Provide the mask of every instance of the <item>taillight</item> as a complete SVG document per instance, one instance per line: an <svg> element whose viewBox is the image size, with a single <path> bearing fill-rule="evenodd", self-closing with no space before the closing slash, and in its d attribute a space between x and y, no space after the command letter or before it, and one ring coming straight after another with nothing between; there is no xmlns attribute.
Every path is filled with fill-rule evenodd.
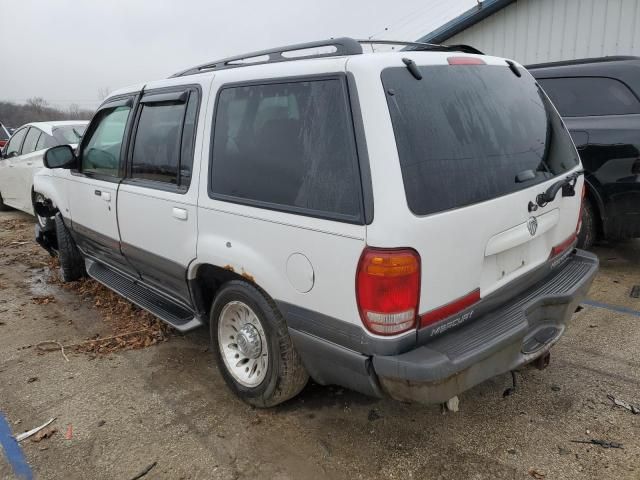
<svg viewBox="0 0 640 480"><path fill-rule="evenodd" d="M586 193L586 187L584 183L583 186L581 196L581 201L576 229L569 237L559 244L553 247L550 254L549 259L555 258L556 257L563 253L572 246L577 239L577 237L581 229L582 223L582 216L584 205L584 201Z"/></svg>
<svg viewBox="0 0 640 480"><path fill-rule="evenodd" d="M450 65L487 65L481 58L474 57L460 56L455 56L453 57L448 57L447 60Z"/></svg>
<svg viewBox="0 0 640 480"><path fill-rule="evenodd" d="M415 327L419 300L420 282L420 258L418 253L411 249L385 249L365 248L359 262L356 278L356 292L358 305L361 318L366 328L373 333L381 335L393 335L407 331Z"/></svg>
<svg viewBox="0 0 640 480"><path fill-rule="evenodd" d="M448 304L425 313L420 316L420 328L425 327L456 314L471 306L480 300L480 289L477 289L472 292Z"/></svg>

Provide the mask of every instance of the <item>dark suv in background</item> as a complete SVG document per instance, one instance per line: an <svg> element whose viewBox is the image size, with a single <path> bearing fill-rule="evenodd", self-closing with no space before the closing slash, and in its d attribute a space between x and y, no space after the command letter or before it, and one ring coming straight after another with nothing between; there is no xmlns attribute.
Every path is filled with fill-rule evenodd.
<svg viewBox="0 0 640 480"><path fill-rule="evenodd" d="M583 223L579 238L579 246L587 249L597 238L615 240L640 236L640 57L604 57L526 66L551 99L562 116L574 140L586 172L587 187L583 213Z"/></svg>

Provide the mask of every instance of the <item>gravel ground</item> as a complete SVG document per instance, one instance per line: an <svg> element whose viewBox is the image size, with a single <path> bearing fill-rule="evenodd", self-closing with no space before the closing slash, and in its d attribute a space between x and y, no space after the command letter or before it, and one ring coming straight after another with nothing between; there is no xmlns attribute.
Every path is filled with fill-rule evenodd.
<svg viewBox="0 0 640 480"><path fill-rule="evenodd" d="M20 444L37 479L131 479L156 462L144 479L325 479L427 478L432 479L640 479L640 416L611 404L606 394L640 404L640 316L587 305L576 315L566 335L554 349L550 367L543 371L528 369L518 374L519 387L515 394L503 398L503 391L511 384L509 375L499 376L460 396L460 412L442 414L438 405L429 407L371 399L340 388L310 384L299 397L273 410L256 410L242 403L229 392L213 364L205 328L183 336L162 329L142 313L127 305L114 308L119 299L104 300L105 293L89 283L80 288L64 288L55 282L48 255L32 244L33 220L26 215L14 212L0 214L0 410L16 435L56 416L52 428L58 432L38 442L26 440ZM629 297L632 286L640 283L640 242L636 241L596 249L603 266L590 294L590 300L640 311L640 300ZM151 329L147 336L124 337L103 350L99 339L124 333L130 328ZM595 438L624 444L621 450L570 442ZM53 340L67 346L67 362L60 351L42 352L36 344ZM0 452L0 478L13 478L10 466Z"/></svg>

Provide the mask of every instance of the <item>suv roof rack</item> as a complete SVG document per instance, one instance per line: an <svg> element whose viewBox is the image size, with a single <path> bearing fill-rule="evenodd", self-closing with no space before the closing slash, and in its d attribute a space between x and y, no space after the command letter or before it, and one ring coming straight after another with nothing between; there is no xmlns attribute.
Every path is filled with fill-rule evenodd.
<svg viewBox="0 0 640 480"><path fill-rule="evenodd" d="M404 45L403 50L414 51L460 51L468 53L483 54L478 50L468 45L460 45L450 46L416 42L410 42L387 40L358 40L347 37L296 44L229 57L199 65L174 74L170 78L192 75L208 71L213 71L240 67L314 58L322 58L340 56L358 55L363 53L362 44L373 45L379 44L384 45ZM298 51L315 49L324 47L334 47L336 51L296 56L285 56L284 54ZM263 59L260 57L268 57Z"/></svg>

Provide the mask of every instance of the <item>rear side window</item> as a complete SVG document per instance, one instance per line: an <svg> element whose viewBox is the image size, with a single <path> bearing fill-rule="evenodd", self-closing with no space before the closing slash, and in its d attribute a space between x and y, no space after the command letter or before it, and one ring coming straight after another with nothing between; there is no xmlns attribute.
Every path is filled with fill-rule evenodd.
<svg viewBox="0 0 640 480"><path fill-rule="evenodd" d="M425 215L482 202L526 188L563 173L578 165L578 157L569 135L547 98L530 75L515 76L507 66L469 65L459 66L439 65L419 67L424 79L416 80L406 68L397 67L385 69L382 76L394 130L408 205L415 215Z"/></svg>
<svg viewBox="0 0 640 480"><path fill-rule="evenodd" d="M353 128L350 117L345 85L341 78L241 86L224 88L219 95L212 154L211 189L215 197L263 207L353 222L361 222L361 190Z"/></svg>
<svg viewBox="0 0 640 480"><path fill-rule="evenodd" d="M568 77L564 78L556 78L538 79L539 82L562 116L571 117L584 116L618 115L640 113L640 102L630 89L623 83L615 79L600 77Z"/></svg>
<svg viewBox="0 0 640 480"><path fill-rule="evenodd" d="M131 177L183 186L188 186L191 178L191 168L193 161L193 153L194 133L198 98L197 93L177 92L175 100L165 101L166 95L160 94L154 96L161 101L150 101L142 104L133 147ZM154 95L148 97L153 100Z"/></svg>
<svg viewBox="0 0 640 480"><path fill-rule="evenodd" d="M26 135L22 150L22 155L34 152L36 148L37 143L42 132L38 128L31 127Z"/></svg>

